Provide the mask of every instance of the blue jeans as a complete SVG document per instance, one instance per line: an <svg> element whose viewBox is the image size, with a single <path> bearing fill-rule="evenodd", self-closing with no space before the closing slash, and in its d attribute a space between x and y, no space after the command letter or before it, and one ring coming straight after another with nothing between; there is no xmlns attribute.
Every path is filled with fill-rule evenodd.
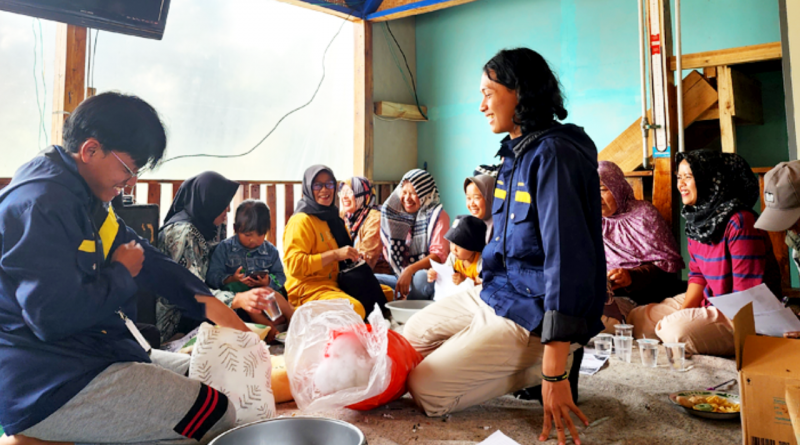
<svg viewBox="0 0 800 445"><path fill-rule="evenodd" d="M434 283L429 283L427 279L427 270L420 270L414 274L407 299L410 300L432 300L434 295ZM382 274L375 274L376 277L380 284L386 285L394 289L396 288L398 277L394 275Z"/></svg>

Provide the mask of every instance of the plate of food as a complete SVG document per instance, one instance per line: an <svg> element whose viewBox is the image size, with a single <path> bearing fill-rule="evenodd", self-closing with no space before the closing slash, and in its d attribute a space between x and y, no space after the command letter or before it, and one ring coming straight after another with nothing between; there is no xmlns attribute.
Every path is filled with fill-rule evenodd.
<svg viewBox="0 0 800 445"><path fill-rule="evenodd" d="M740 415L740 400L739 396L719 391L684 391L676 393L670 394L669 398L672 403L681 408L688 413L696 416L716 420L731 420L738 419Z"/></svg>

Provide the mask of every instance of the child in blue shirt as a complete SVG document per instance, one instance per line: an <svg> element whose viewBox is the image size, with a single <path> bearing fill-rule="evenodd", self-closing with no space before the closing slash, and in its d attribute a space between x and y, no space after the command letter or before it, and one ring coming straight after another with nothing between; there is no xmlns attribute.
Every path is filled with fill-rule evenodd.
<svg viewBox="0 0 800 445"><path fill-rule="evenodd" d="M240 292L256 287L268 287L281 292L286 279L277 248L265 239L272 223L269 209L265 203L250 199L241 203L236 210L234 228L236 235L221 242L216 248L211 259L207 275L207 283L211 288Z"/></svg>

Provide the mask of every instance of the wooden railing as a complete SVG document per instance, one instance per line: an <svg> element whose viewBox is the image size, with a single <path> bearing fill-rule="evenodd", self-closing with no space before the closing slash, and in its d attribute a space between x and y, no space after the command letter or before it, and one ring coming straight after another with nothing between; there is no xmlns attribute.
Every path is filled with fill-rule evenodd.
<svg viewBox="0 0 800 445"><path fill-rule="evenodd" d="M277 247L280 242L285 224L292 215L296 202L301 196L300 181L239 181L241 185L237 194L231 204L231 208L235 209L241 201L252 198L265 201L270 209L271 215L271 228L268 239ZM137 203L159 204L162 214L162 219L182 182L181 180L140 180L132 192ZM789 250L785 242L786 232L768 232L775 256L779 264L782 276L782 287L786 290L791 289L790 260ZM650 200L652 196L652 171L639 171L625 173L627 181L632 185L636 199L643 200ZM383 203L396 187L397 182L383 181L374 181L378 203ZM760 196L764 194L764 176L772 167L753 168L753 172L759 176ZM0 190L10 182L11 178L0 178ZM278 212L278 201L282 201L282 212ZM762 200L761 211L765 207Z"/></svg>
<svg viewBox="0 0 800 445"><path fill-rule="evenodd" d="M271 227L268 238L272 244L278 246L286 223L292 215L296 204L302 195L301 181L238 181L241 185L231 204L231 208L234 212L239 203L246 199L263 200L268 206L271 213ZM133 195L136 203L142 204L146 203L159 205L161 213L161 223L183 180L139 180L136 186L126 190L126 194ZM379 203L383 203L389 196L396 186L398 182L386 181L374 181L375 191ZM11 178L0 178L0 190L11 182ZM282 211L277 208L280 200Z"/></svg>

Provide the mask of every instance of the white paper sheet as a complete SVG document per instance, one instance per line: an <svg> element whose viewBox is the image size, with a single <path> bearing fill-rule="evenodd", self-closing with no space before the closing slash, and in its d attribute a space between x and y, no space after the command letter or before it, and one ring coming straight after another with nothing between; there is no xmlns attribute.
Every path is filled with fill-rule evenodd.
<svg viewBox="0 0 800 445"><path fill-rule="evenodd" d="M610 356L604 356L596 355L594 349L585 348L583 358L580 367L580 374L592 375L596 374L604 365L608 360Z"/></svg>
<svg viewBox="0 0 800 445"><path fill-rule="evenodd" d="M776 311L765 312L754 315L756 331L759 334L776 337L782 337L785 332L800 331L800 321L790 308L784 308Z"/></svg>
<svg viewBox="0 0 800 445"><path fill-rule="evenodd" d="M508 437L498 430L483 441L478 445L520 445L519 443Z"/></svg>
<svg viewBox="0 0 800 445"><path fill-rule="evenodd" d="M764 283L748 290L710 298L710 302L727 317L732 320L742 307L752 301L756 331L759 334L778 337L789 331L800 331L800 321L791 310L783 306Z"/></svg>
<svg viewBox="0 0 800 445"><path fill-rule="evenodd" d="M475 287L474 282L469 279L464 280L461 284L457 285L453 283L452 276L455 272L452 266L439 263L431 259L430 263L433 270L437 273L437 277L435 281L435 288L434 301L438 301L446 297L456 293L466 291Z"/></svg>

